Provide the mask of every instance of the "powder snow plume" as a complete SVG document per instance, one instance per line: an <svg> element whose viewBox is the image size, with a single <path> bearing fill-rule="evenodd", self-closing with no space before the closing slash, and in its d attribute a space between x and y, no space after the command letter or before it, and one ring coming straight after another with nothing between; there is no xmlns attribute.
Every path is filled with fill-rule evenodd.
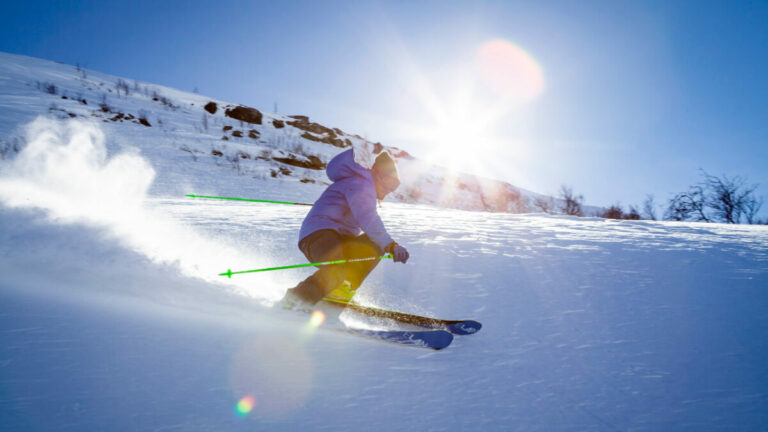
<svg viewBox="0 0 768 432"><path fill-rule="evenodd" d="M105 135L97 124L73 120L64 122L40 117L25 127L27 145L12 162L2 167L0 178L0 201L9 207L42 209L50 221L61 224L79 223L103 229L109 240L116 240L123 246L147 257L156 263L177 265L182 274L215 283L226 283L239 292L248 293L244 283L236 279L228 280L216 275L228 268L246 267L266 260L206 236L145 205L148 190L155 176L155 170L137 152L131 150L109 157L105 143ZM257 293L274 297L277 293Z"/></svg>

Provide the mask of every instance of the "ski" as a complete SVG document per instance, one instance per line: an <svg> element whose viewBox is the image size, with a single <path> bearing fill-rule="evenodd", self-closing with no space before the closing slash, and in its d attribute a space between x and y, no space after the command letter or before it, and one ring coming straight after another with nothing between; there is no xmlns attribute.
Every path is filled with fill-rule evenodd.
<svg viewBox="0 0 768 432"><path fill-rule="evenodd" d="M383 318L434 330L444 330L453 334L460 335L466 335L473 334L481 329L482 324L474 320L450 320L434 318L400 312L374 307L361 305L342 300L327 298L323 298L324 302L336 305L360 314L373 317Z"/></svg>
<svg viewBox="0 0 768 432"><path fill-rule="evenodd" d="M310 309L283 307L282 311L287 312L312 315L312 322L317 315L323 318L313 326L318 327L321 323L326 323L326 329L401 345L440 350L450 345L453 340L453 334L443 329L415 330L385 329L381 330L365 329L345 324L337 318L344 309L337 304L324 302L328 307L322 307Z"/></svg>
<svg viewBox="0 0 768 432"><path fill-rule="evenodd" d="M344 331L357 335L402 345L433 349L434 350L440 350L450 345L453 339L453 334L447 331L443 330L409 331L391 330L370 330L347 327Z"/></svg>

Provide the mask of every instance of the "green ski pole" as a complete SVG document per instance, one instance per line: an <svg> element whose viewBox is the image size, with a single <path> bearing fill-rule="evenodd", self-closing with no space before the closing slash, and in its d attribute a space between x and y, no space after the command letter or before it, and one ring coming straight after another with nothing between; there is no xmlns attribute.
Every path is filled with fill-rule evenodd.
<svg viewBox="0 0 768 432"><path fill-rule="evenodd" d="M305 203L288 202L278 201L265 200L251 199L231 197L209 196L196 195L192 194L188 194L185 196L192 198L216 199L227 200L242 201L251 202L268 203L279 204L296 205L309 206L313 206L313 204Z"/></svg>
<svg viewBox="0 0 768 432"><path fill-rule="evenodd" d="M226 276L230 279L232 275L240 274L261 272L279 270L290 269L314 266L321 266L357 262L366 261L370 261L378 259L391 259L394 257L390 254L385 254L385 255L378 257L377 256L362 258L338 260L325 262L301 264L295 265L276 267L259 269L240 271L236 271L234 272L230 269L226 272L218 274L221 276Z"/></svg>

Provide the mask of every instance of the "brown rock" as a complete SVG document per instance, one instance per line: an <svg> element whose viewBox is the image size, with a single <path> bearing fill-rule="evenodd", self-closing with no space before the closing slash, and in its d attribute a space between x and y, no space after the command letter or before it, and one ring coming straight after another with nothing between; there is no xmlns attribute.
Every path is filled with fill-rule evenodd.
<svg viewBox="0 0 768 432"><path fill-rule="evenodd" d="M274 157L273 160L289 165L308 169L319 170L325 169L326 165L316 156L306 156L308 160L306 161L297 159L296 156L291 154L288 158L282 158Z"/></svg>
<svg viewBox="0 0 768 432"><path fill-rule="evenodd" d="M216 103L211 101L212 102L210 102L204 106L204 109L211 114L215 114L218 108Z"/></svg>
<svg viewBox="0 0 768 432"><path fill-rule="evenodd" d="M225 115L232 118L249 123L254 124L262 124L262 119L263 117L261 112L253 108L243 106L239 106L231 110L229 109L225 110Z"/></svg>

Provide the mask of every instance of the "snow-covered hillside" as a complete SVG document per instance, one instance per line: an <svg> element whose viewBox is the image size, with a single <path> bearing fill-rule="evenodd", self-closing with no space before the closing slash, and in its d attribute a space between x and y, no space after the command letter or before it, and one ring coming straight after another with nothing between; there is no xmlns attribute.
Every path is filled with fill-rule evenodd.
<svg viewBox="0 0 768 432"><path fill-rule="evenodd" d="M313 201L328 182L323 168L331 158L348 147L368 141L359 136L312 122L307 116L285 116L166 87L108 75L72 66L0 52L0 105L4 114L0 122L0 152L3 158L12 156L15 149L23 146L24 134L17 128L42 114L61 119L95 120L110 138L107 144L110 152L130 147L136 149L158 169L152 192L168 196L229 194L245 190L259 191L261 195L253 198L292 200L300 198ZM517 188L507 183L454 172L413 158L405 151L389 145L388 149L397 157L404 182L390 200L470 210L525 212L532 208L532 200L540 195Z"/></svg>
<svg viewBox="0 0 768 432"><path fill-rule="evenodd" d="M223 157L193 152L197 148L245 151L270 143L221 141L220 131L229 119L215 116L217 132L183 151L182 112L200 127L202 115L153 101L122 103L123 122L93 117L93 105L61 98L63 83L53 99L36 89L34 81L71 75L73 67L13 63L3 56L0 105L5 144L24 143L0 164L0 430L82 431L87 430L329 430L701 431L706 430L768 430L768 228L759 226L633 221L466 211L387 201L379 211L393 237L408 247L412 258L406 265L382 262L358 293L361 303L446 318L475 318L485 325L477 335L457 336L450 348L439 352L396 346L335 331L331 322L312 326L307 317L270 308L283 291L309 275L309 268L220 278L221 271L303 263L304 259L294 244L306 207L185 199L189 191L305 201L314 199L323 181L300 183L302 177L268 174L275 158L235 167ZM37 118L55 100L67 118ZM168 100L204 104L209 98L194 101L157 87ZM139 109L146 109L151 128L135 122ZM28 88L7 84L24 76L33 82ZM252 127L263 137L275 132L264 124ZM329 153L340 148L317 143ZM291 120L266 114L263 118Z"/></svg>

